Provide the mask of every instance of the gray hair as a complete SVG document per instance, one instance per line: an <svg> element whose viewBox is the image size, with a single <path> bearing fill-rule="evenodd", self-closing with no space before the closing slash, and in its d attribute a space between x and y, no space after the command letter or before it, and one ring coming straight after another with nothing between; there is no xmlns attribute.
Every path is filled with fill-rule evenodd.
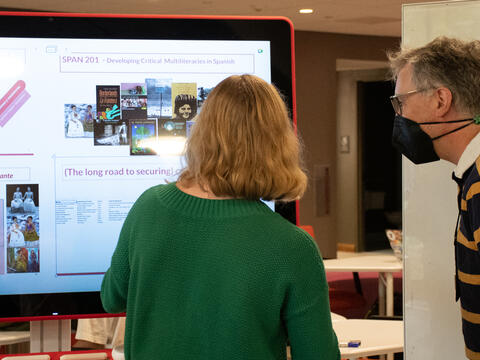
<svg viewBox="0 0 480 360"><path fill-rule="evenodd" d="M480 40L466 41L445 37L438 37L429 43L422 47L411 49L401 48L397 50L387 52L387 56L390 62L391 79L395 80L403 67L408 64L412 64L412 80L418 89L432 89L443 86L451 91L455 110L469 113L473 116L480 114Z"/></svg>

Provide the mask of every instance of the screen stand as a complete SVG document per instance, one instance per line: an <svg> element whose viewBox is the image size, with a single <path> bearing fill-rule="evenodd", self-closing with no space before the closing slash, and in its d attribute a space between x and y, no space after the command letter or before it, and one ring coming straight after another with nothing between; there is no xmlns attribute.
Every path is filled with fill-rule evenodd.
<svg viewBox="0 0 480 360"><path fill-rule="evenodd" d="M53 320L31 321L30 324L30 353L44 352L71 351L71 320L67 319L68 320Z"/></svg>

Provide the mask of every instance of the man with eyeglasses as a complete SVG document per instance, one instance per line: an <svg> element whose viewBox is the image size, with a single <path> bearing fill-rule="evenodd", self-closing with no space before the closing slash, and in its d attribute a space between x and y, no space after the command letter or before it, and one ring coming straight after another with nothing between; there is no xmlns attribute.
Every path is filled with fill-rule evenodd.
<svg viewBox="0 0 480 360"><path fill-rule="evenodd" d="M462 324L467 356L471 360L480 358L480 187L480 41L468 42L450 38L440 37L422 47L413 49L402 49L388 54L393 79L396 80L395 95L391 96L391 102L396 114L394 122L393 145L409 159L417 165L443 159L456 164L453 176L459 187L458 202L459 211L458 224L455 234L456 284L456 300L461 299Z"/></svg>

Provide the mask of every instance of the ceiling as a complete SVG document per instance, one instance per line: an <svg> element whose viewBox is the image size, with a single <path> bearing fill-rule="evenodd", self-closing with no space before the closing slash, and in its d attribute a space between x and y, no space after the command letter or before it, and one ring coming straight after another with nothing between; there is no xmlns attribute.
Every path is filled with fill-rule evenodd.
<svg viewBox="0 0 480 360"><path fill-rule="evenodd" d="M356 34L401 37L401 10L402 4L423 2L415 0L255 0L240 1L236 0L109 0L0 0L0 9L52 11L69 12L96 13L158 14L213 15L285 16L290 18L294 24L295 29L299 30L351 34ZM298 14L300 8L311 8L315 10L312 14Z"/></svg>

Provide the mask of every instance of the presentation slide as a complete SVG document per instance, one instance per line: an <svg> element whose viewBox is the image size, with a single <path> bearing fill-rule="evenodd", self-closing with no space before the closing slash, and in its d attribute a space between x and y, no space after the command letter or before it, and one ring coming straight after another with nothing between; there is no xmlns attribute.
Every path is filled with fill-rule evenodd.
<svg viewBox="0 0 480 360"><path fill-rule="evenodd" d="M0 295L13 294L98 291L104 274L108 267L124 220L136 199L149 187L175 181L185 164L182 153L191 128L209 92L223 79L234 74L255 74L270 83L270 43L266 41L133 40L0 38Z"/></svg>

